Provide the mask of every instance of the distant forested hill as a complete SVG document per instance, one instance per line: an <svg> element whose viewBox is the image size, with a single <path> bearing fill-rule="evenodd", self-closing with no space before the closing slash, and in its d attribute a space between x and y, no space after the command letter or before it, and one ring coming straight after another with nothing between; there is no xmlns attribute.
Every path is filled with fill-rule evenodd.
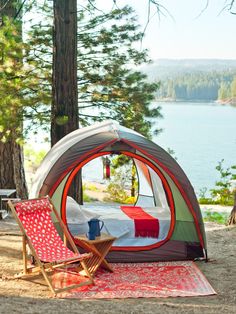
<svg viewBox="0 0 236 314"><path fill-rule="evenodd" d="M160 81L160 88L156 96L158 99L167 100L165 99L188 101L213 101L218 100L227 101L236 100L236 60L225 60L195 59L173 60L161 59L141 69L148 75L149 80L154 81Z"/></svg>

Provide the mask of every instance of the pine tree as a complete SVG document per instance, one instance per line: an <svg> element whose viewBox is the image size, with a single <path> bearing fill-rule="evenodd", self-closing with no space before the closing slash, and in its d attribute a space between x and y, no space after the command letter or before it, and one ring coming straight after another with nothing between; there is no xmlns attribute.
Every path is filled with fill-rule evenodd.
<svg viewBox="0 0 236 314"><path fill-rule="evenodd" d="M134 44L141 40L143 33L138 31L138 26L132 9L128 7L113 10L105 14L98 13L90 1L86 8L78 7L78 28L77 37L78 45L77 64L78 78L77 82L79 99L76 109L71 114L68 109L69 103L60 103L62 112L59 107L51 112L50 105L56 101L51 95L52 91L58 91L63 85L52 84L53 32L53 9L50 2L44 2L41 7L36 5L33 0L31 8L43 14L42 20L37 19L31 23L31 29L28 33L22 47L24 53L21 57L24 61L24 65L15 79L18 83L18 94L11 90L12 95L16 95L14 102L22 113L13 118L7 109L1 121L2 129L5 136L14 129L17 133L16 138L21 141L24 137L21 129L23 121L27 119L27 130L34 128L36 132L39 126L48 127L52 113L54 121L52 133L62 126L69 132L67 125L71 118L76 116L81 126L105 119L114 119L127 126L137 130L147 136L151 137L151 128L152 124L148 118L156 118L160 117L159 107L151 107L150 104L159 85L155 83L147 83L146 76L139 71L137 67L143 63L149 62L147 51L140 51L134 48ZM5 89L3 99L7 100L7 90ZM12 52L17 43L12 44ZM58 1L62 5L66 4L62 1Z"/></svg>
<svg viewBox="0 0 236 314"><path fill-rule="evenodd" d="M78 78L78 102L77 111L80 126L84 126L90 124L95 121L100 121L108 118L116 120L123 124L127 123L130 128L135 128L134 124L138 125L137 129L141 130L145 135L150 134L151 123L146 119L150 117L160 117L159 107L154 108L150 108L150 104L154 97L154 93L158 88L160 84L152 83L147 83L146 76L135 69L142 63L149 62L146 50L140 52L133 47L134 43L139 42L142 36L142 32L138 32L138 26L131 7L125 7L121 9L117 9L105 14L97 13L93 5L88 2L87 8L79 7L77 11L78 17L78 32L77 36L78 44L77 68ZM65 127L70 119L69 115L66 111L67 103L63 107L64 112L60 111L60 115L55 118L54 112L54 123L53 128L57 128L61 126ZM52 48L52 38L48 37L44 42L50 52ZM40 35L41 29L41 24L37 27L35 24L34 31L35 38ZM129 111L132 115L127 122L127 115ZM39 59L45 59L43 51ZM50 34L51 25L48 25L48 34ZM138 112L139 115L134 116L133 112ZM31 46L35 46L32 41Z"/></svg>
<svg viewBox="0 0 236 314"><path fill-rule="evenodd" d="M23 198L27 198L27 190L23 162L23 154L22 147L19 143L19 135L21 135L23 126L22 121L22 110L20 102L21 84L22 54L23 49L22 40L21 19L16 19L18 8L21 4L20 1L10 2L0 1L0 6L2 9L0 13L1 17L0 36L1 60L0 65L0 105L1 109L0 122L0 157L1 169L0 184L2 188L9 188L16 189L18 196Z"/></svg>
<svg viewBox="0 0 236 314"><path fill-rule="evenodd" d="M48 121L48 111L45 111L45 105L51 102L51 95L49 95L49 76L50 71L41 59L36 60L35 56L38 50L36 45L31 50L31 42L27 43L22 41L22 28L21 13L22 5L21 1L9 2L2 1L0 4L3 9L0 11L2 24L0 27L0 43L1 51L0 74L0 105L1 109L0 120L0 148L1 174L0 179L1 187L6 188L16 188L18 196L22 198L27 198L27 190L24 170L23 149L23 143L29 129L35 128L37 130L38 123L45 125L45 121ZM24 122L27 122L27 128L23 128Z"/></svg>
<svg viewBox="0 0 236 314"><path fill-rule="evenodd" d="M236 104L236 76L235 76L232 82L230 87L232 103Z"/></svg>

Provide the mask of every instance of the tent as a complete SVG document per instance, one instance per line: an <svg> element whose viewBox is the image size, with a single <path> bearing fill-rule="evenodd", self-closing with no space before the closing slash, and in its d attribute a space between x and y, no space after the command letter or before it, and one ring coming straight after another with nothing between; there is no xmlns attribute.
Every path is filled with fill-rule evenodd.
<svg viewBox="0 0 236 314"><path fill-rule="evenodd" d="M72 234L77 234L71 226L79 228L79 224L71 224L68 213L68 192L74 177L82 167L92 160L98 157L121 153L128 156L134 160L138 176L139 188L137 200L135 207L139 207L159 220L160 226L160 237L132 237L128 239L125 234L129 234L129 226L134 224L132 219L124 219L125 213L114 215L112 206L106 206L102 208L109 216L106 223L108 234L110 229L114 231L117 239L108 255L108 260L117 262L134 261L140 262L145 261L180 260L200 258L207 258L206 241L204 225L200 209L192 186L184 172L173 157L159 146L131 129L126 128L113 121L104 121L75 131L62 138L48 153L36 173L35 179L31 190L30 197L50 196L57 210ZM87 204L87 212L80 214L84 217L93 210L93 204ZM101 208L94 208L96 215L104 218Z"/></svg>

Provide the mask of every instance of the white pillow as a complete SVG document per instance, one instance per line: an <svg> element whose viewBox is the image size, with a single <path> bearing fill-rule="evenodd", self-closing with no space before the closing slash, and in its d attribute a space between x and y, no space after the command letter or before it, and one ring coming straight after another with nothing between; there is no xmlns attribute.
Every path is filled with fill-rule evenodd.
<svg viewBox="0 0 236 314"><path fill-rule="evenodd" d="M67 197L66 206L66 210L67 222L70 223L82 224L87 223L90 219L99 217L101 216L93 212L86 209L81 208L81 207L72 197L68 196Z"/></svg>
<svg viewBox="0 0 236 314"><path fill-rule="evenodd" d="M82 211L86 218L87 222L91 219L95 218L99 218L100 216L100 215L87 209L82 209Z"/></svg>

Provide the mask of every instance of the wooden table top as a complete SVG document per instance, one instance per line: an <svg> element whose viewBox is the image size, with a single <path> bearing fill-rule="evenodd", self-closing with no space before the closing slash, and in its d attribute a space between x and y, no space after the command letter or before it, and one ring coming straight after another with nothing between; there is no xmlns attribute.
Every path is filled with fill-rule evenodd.
<svg viewBox="0 0 236 314"><path fill-rule="evenodd" d="M117 238L110 235L103 233L100 234L102 235L98 237L97 236L95 240L89 240L87 236L85 234L81 235L75 236L74 237L80 240L90 243L98 243L106 241L113 241Z"/></svg>

